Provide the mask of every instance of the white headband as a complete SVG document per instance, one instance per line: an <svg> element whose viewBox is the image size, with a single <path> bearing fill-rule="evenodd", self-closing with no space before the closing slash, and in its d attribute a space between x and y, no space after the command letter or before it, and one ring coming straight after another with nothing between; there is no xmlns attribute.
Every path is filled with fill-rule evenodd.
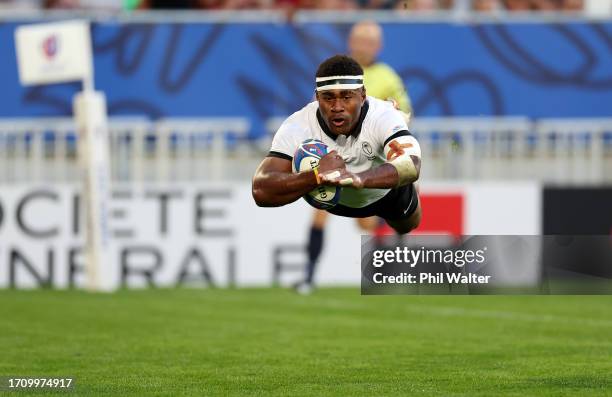
<svg viewBox="0 0 612 397"><path fill-rule="evenodd" d="M337 89L355 89L363 87L363 75L350 75L346 76L339 76L317 77L316 80L316 90L321 91Z"/></svg>

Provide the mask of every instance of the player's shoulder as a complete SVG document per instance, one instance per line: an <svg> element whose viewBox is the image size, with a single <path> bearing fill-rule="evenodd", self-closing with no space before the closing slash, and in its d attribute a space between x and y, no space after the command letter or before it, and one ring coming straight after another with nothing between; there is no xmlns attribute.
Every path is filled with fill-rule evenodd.
<svg viewBox="0 0 612 397"><path fill-rule="evenodd" d="M281 124L274 135L271 151L281 155L285 158L291 158L299 143L307 139L312 137L312 120L316 120L316 111L317 107L312 102L301 109L287 117Z"/></svg>
<svg viewBox="0 0 612 397"><path fill-rule="evenodd" d="M407 130L408 128L401 114L396 110L391 102L372 97L368 97L368 113L364 122L367 134L376 135L386 135L390 133L394 133L401 130Z"/></svg>
<svg viewBox="0 0 612 397"><path fill-rule="evenodd" d="M313 117L316 117L316 112L318 108L318 103L315 101L308 104L301 109L295 112L286 118L280 126L279 131L288 132L301 132L309 130L311 121Z"/></svg>
<svg viewBox="0 0 612 397"><path fill-rule="evenodd" d="M380 99L370 96L367 97L368 103L368 112L367 117L374 119L382 117L385 117L389 115L389 113L394 113L395 109L390 101Z"/></svg>

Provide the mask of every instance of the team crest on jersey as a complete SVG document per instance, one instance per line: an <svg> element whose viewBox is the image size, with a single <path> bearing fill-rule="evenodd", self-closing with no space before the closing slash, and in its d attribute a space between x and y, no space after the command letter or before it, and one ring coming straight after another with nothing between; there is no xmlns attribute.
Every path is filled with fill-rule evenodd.
<svg viewBox="0 0 612 397"><path fill-rule="evenodd" d="M362 150L368 159L369 160L373 160L376 158L376 154L374 152L372 147L369 142L366 141L362 143Z"/></svg>

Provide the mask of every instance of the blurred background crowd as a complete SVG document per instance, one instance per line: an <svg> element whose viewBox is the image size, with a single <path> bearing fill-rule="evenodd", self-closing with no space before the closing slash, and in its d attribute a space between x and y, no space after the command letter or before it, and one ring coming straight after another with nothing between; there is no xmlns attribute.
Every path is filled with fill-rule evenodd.
<svg viewBox="0 0 612 397"><path fill-rule="evenodd" d="M524 12L540 11L547 12L587 12L608 15L612 13L612 0L0 0L0 9L14 10L19 9L101 9L117 11L124 10L168 9L232 10L256 9L261 10L290 9L321 10L376 10L387 9L403 11L462 11L471 10L479 12L497 12L501 11Z"/></svg>

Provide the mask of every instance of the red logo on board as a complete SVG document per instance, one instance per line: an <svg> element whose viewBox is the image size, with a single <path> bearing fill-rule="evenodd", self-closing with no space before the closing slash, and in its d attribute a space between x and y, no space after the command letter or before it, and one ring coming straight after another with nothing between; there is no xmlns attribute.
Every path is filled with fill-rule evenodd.
<svg viewBox="0 0 612 397"><path fill-rule="evenodd" d="M465 221L464 208L464 197L462 193L452 193L420 193L419 198L423 214L421 222L418 228L411 232L413 234L423 234L421 235L434 234L449 235L458 238L464 234ZM375 235L379 236L394 234L393 230L386 224L376 230Z"/></svg>
<svg viewBox="0 0 612 397"><path fill-rule="evenodd" d="M44 53L47 58L50 59L54 58L57 53L59 44L59 40L57 36L56 35L52 35L43 40L42 47Z"/></svg>
<svg viewBox="0 0 612 397"><path fill-rule="evenodd" d="M464 234L464 196L460 193L426 193L420 196L422 211L423 209L423 217L419 226L414 232L424 234L444 234L459 237Z"/></svg>

